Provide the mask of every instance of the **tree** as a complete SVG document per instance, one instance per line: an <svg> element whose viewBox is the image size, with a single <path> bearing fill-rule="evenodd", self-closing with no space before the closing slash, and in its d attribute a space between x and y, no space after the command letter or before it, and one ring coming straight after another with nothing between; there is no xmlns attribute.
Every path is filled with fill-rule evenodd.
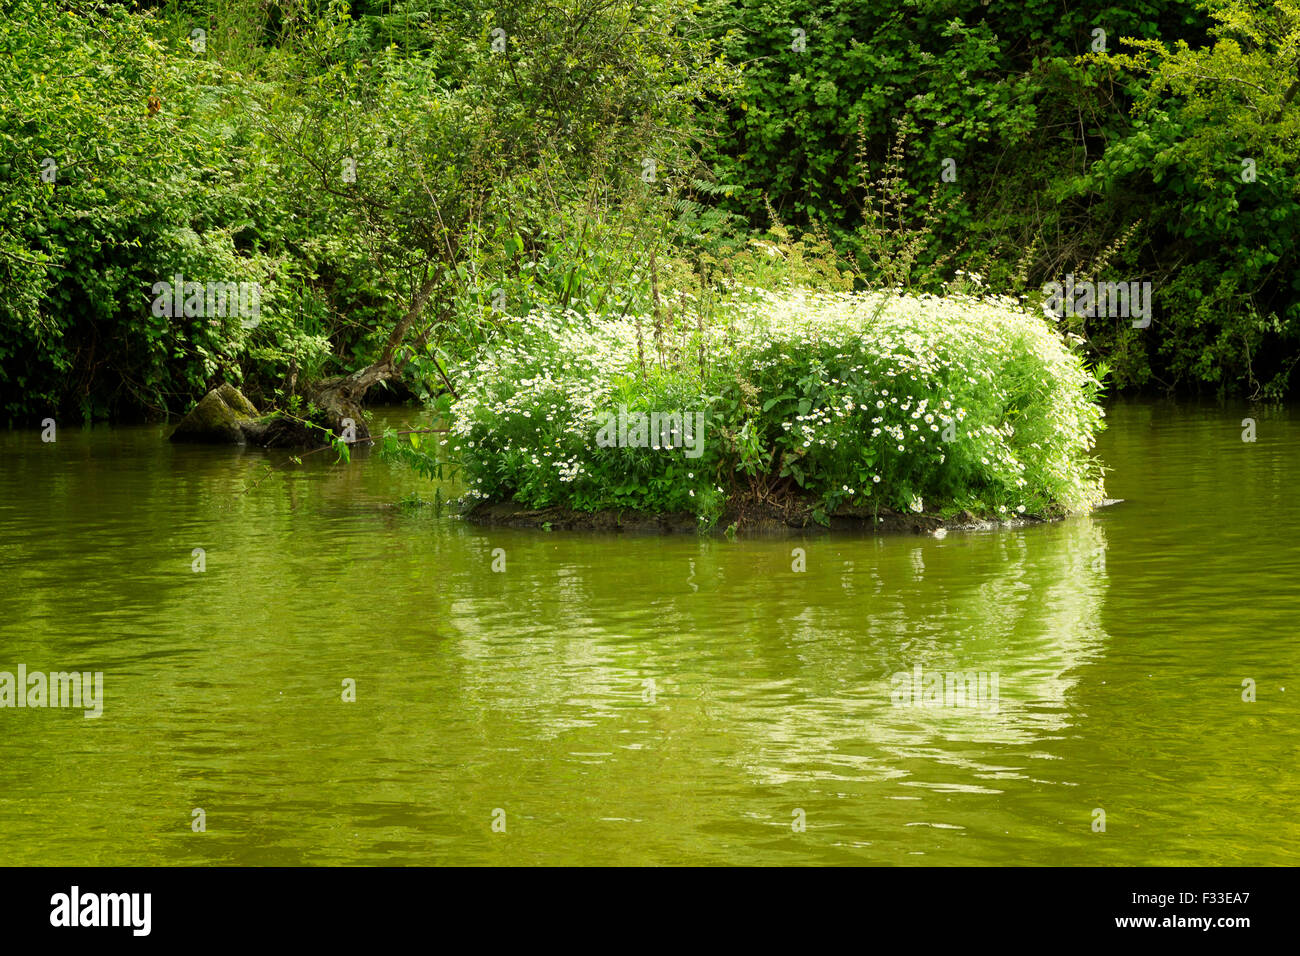
<svg viewBox="0 0 1300 956"><path fill-rule="evenodd" d="M1282 396L1300 356L1300 262L1295 251L1300 235L1300 108L1300 1L1278 0L1266 5L1238 0L1203 0L1214 22L1210 44L1201 47L1125 38L1135 52L1091 57L1146 81L1134 105L1134 131L1112 144L1076 188L1112 196L1155 195L1147 238L1175 265L1157 277L1166 331L1159 344L1174 378L1246 385L1253 395Z"/></svg>
<svg viewBox="0 0 1300 956"><path fill-rule="evenodd" d="M633 193L647 173L678 161L688 145L694 104L727 74L693 30L689 4L681 0L508 0L497 5L475 0L467 6L434 4L413 21L406 11L407 44L357 54L359 34L344 7L334 7L330 21L310 24L311 41L292 44L301 57L299 77L266 93L258 120L282 153L282 175L302 183L301 202L340 209L379 271L404 297L404 309L391 321L374 360L353 373L318 382L311 393L326 425L337 431L343 417L358 422L358 437L366 437L359 403L374 384L397 377L415 346L426 345L431 325L449 317L456 304L456 292L470 282L471 250L502 238L503 229L536 201L558 204L596 195L615 205Z"/></svg>

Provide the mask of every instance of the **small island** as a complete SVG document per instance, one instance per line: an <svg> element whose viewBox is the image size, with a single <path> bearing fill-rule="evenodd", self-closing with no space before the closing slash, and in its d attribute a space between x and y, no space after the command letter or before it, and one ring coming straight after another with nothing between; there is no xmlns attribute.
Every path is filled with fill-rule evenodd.
<svg viewBox="0 0 1300 956"><path fill-rule="evenodd" d="M1105 501L1100 464L1089 454L1103 422L1100 376L1046 320L1010 300L960 293L942 297L875 292L734 289L707 315L682 296L647 316L578 321L572 313L536 311L455 372L462 391L449 409L450 432L436 445L389 436L387 448L427 472L459 467L469 520L519 527L649 531L765 530L808 527L925 531L1047 519L1089 510Z"/></svg>

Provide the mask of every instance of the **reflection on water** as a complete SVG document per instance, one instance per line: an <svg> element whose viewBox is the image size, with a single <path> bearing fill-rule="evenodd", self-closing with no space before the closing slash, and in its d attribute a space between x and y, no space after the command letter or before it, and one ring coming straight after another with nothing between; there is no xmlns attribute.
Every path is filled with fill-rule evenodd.
<svg viewBox="0 0 1300 956"><path fill-rule="evenodd" d="M392 504L422 482L362 452L347 466L318 455L259 480L269 458L259 451L170 447L157 428L61 430L54 446L25 431L0 436L0 568L9 587L0 628L0 669L103 670L106 701L99 721L65 710L0 710L0 863L102 863L1294 863L1297 728L1296 551L1279 533L1299 517L1289 481L1300 461L1300 432L1286 411L1259 414L1259 441L1240 442L1242 411L1134 403L1113 407L1101 450L1119 506L1056 524L934 538L818 537L730 541L483 529ZM996 674L997 706L904 707L894 700L894 674ZM1258 681L1258 701L1241 702L1241 679ZM1093 809L1107 810L1107 833L1091 832ZM807 571L792 571L792 547L805 548ZM193 809L206 811L207 833L191 832ZM205 549L206 571L192 571L192 549ZM344 681L356 681L356 703L342 701ZM491 830L495 809L505 811L506 833Z"/></svg>

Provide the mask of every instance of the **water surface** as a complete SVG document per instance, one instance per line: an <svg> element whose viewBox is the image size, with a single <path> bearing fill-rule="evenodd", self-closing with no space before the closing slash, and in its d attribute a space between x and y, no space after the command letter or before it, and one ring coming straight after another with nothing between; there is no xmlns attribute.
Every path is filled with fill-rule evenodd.
<svg viewBox="0 0 1300 956"><path fill-rule="evenodd" d="M0 432L0 669L103 671L103 717L68 709L0 709L0 864L1296 864L1300 859L1296 802L1300 740L1300 555L1294 537L1300 522L1300 423L1291 409L1114 403L1099 447L1118 506L1055 524L943 537L671 538L484 529L393 503L412 490L432 499L433 486L362 451L341 465L327 452L263 475L284 454L169 445L163 427L61 429L51 445L35 431ZM997 674L997 705L908 707L893 700L891 674L934 671ZM1258 419L1258 441L1241 441L1245 416ZM414 410L385 409L391 425L418 417ZM806 572L792 571L794 547L806 549ZM192 832L193 810L204 810L207 832ZM1242 701L1244 679L1255 681L1257 701ZM193 549L204 548L206 571L195 573Z"/></svg>

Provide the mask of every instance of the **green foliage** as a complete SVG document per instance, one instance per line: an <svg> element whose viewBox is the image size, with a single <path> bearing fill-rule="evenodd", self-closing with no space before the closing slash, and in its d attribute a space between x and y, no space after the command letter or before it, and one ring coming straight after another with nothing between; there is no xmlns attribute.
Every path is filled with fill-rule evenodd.
<svg viewBox="0 0 1300 956"><path fill-rule="evenodd" d="M859 282L940 291L958 268L981 274L994 291L1037 297L1042 284L1072 273L1080 278L1148 280L1155 284L1157 314L1150 330L1133 330L1127 321L1104 319L1072 324L1094 355L1111 359L1120 386L1201 387L1277 397L1287 392L1297 359L1296 180L1296 4L1217 0L1172 0L1072 6L1041 0L1015 4L919 0L895 7L848 2L727 0L707 6L726 55L747 67L737 96L717 103L704 157L719 180L740 187L722 203L757 225L767 217L766 201L786 220L803 229L819 223L860 274ZM1255 159L1256 181L1242 182L1242 160ZM804 30L805 50L795 50L795 29ZM906 156L897 149L899 130L907 134ZM955 182L942 177L948 158Z"/></svg>
<svg viewBox="0 0 1300 956"><path fill-rule="evenodd" d="M13 420L56 408L92 415L164 415L183 408L220 378L240 382L252 395L288 404L301 384L380 361L409 362L425 396L442 391L447 353L469 351L493 335L501 316L542 302L593 309L649 290L644 277L631 278L655 228L672 220L674 182L685 180L694 100L725 87L730 72L714 59L687 3L511 0L507 3L342 3L337 0L168 2L142 13L85 0L62 4L51 18L36 0L7 0L0 28L0 88L6 112L0 144L0 414ZM259 326L151 316L149 289L178 271L193 281L257 281L263 286ZM41 160L57 162L57 181L41 182ZM639 181L649 158L660 172L651 185ZM504 50L492 49L497 27L506 30Z"/></svg>
<svg viewBox="0 0 1300 956"><path fill-rule="evenodd" d="M218 379L244 381L247 362L261 377L290 361L309 365L329 350L324 335L310 333L295 315L293 285L302 278L302 266L265 251L253 227L269 199L257 192L257 178L249 175L251 143L240 119L248 104L223 68L164 36L149 17L129 14L123 7L67 2L51 17L45 4L13 0L0 23L0 94L7 116L0 128L0 284L0 415L16 419L55 409L91 417L114 413L165 413L186 406ZM258 282L262 287L261 325L246 329L236 318L154 317L152 286L180 272L190 281Z"/></svg>
<svg viewBox="0 0 1300 956"><path fill-rule="evenodd" d="M0 1L0 419L28 422L50 412L91 417L161 417L183 409L219 380L232 380L261 403L292 407L306 384L388 362L428 401L459 387L448 371L538 310L577 313L589 321L639 315L672 326L689 307L711 322L727 284L937 292L977 289L1036 298L1043 283L1063 277L1149 279L1156 288L1156 318L1148 330L1117 319L1067 319L1093 357L1110 360L1119 386L1203 387L1281 398L1300 359L1296 233L1300 226L1296 97L1300 52L1297 0L1144 0L1063 7L1056 1L911 0L895 6L840 0L280 0L162 0L133 3ZM259 283L261 323L152 315L152 285L179 272L191 280Z"/></svg>
<svg viewBox="0 0 1300 956"><path fill-rule="evenodd" d="M1003 303L956 296L948 299L794 292L733 295L718 322L685 321L658 326L653 316L575 324L571 316L529 315L467 370L444 457L461 465L470 500L512 500L529 507L566 506L579 510L622 509L695 513L703 525L762 503L804 507L821 521L841 507L976 513L996 517L1055 514L1094 506L1101 498L1100 471L1088 454L1101 423L1099 380L1042 320ZM653 414L672 416L669 431L656 430ZM639 439L636 414L648 416Z"/></svg>
<svg viewBox="0 0 1300 956"><path fill-rule="evenodd" d="M1170 383L1203 382L1256 397L1281 398L1288 390L1291 372L1300 360L1300 260L1295 252L1300 235L1300 112L1294 104L1300 81L1300 4L1287 0L1266 4L1216 0L1206 5L1213 16L1212 43L1202 47L1148 40L1134 42L1135 53L1095 58L1147 81L1134 108L1133 131L1110 145L1103 156L1071 186L1074 191L1118 198L1144 196L1144 241L1162 250L1157 275L1163 321L1159 330L1162 373ZM1101 339L1098 349L1115 351L1113 339Z"/></svg>
<svg viewBox="0 0 1300 956"><path fill-rule="evenodd" d="M873 155L883 159L894 137L893 121L907 115L924 131L923 148L908 173L911 187L924 193L939 177L943 158L955 158L961 183L976 183L996 205L1003 183L1039 182L1029 168L1047 159L1053 169L1074 161L1088 144L1073 139L1074 117L1093 112L1098 97L1089 94L1090 75L1070 62L1090 49L1093 28L1104 27L1113 45L1121 35L1195 37L1195 8L1185 0L1166 0L1064 7L1054 0L1030 0L1015 4L989 4L974 0L918 0L896 5L834 0L716 0L705 8L729 60L747 65L736 98L718 104L717 131L706 156L722 180L743 187L741 205L755 221L762 216L761 197L767 192L780 213L792 221L818 219L846 227L860 212L855 144L861 130ZM1085 131L1094 141L1103 131Z"/></svg>

